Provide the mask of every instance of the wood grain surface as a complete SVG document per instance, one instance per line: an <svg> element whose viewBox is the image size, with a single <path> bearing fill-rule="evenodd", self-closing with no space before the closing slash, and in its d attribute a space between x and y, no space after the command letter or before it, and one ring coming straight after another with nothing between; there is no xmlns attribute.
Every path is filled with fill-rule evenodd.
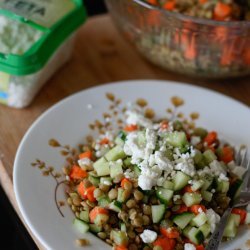
<svg viewBox="0 0 250 250"><path fill-rule="evenodd" d="M104 15L88 19L90 20L79 30L73 55L71 61L56 73L52 79L44 86L31 105L27 108L20 110L14 109L0 105L0 157L2 164L0 162L0 181L14 207L18 211L13 190L13 184L12 179L14 158L18 146L23 136L29 127L38 116L51 106L63 98L76 92L90 87L116 81L134 79L163 79L184 82L209 88L225 94L234 98L250 106L250 77L231 80L210 80L194 79L168 72L161 69L153 65L140 56L132 45L130 44L119 34L108 15Z"/></svg>

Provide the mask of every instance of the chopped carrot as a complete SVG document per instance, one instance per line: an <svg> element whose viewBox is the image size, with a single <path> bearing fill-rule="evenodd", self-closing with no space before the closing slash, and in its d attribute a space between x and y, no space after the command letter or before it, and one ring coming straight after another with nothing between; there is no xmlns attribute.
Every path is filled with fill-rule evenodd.
<svg viewBox="0 0 250 250"><path fill-rule="evenodd" d="M226 163L228 163L234 160L234 152L232 148L228 146L225 146L221 149L220 149L218 153L219 159L220 160Z"/></svg>
<svg viewBox="0 0 250 250"><path fill-rule="evenodd" d="M200 245L196 245L196 250L205 250L204 246L202 244Z"/></svg>
<svg viewBox="0 0 250 250"><path fill-rule="evenodd" d="M103 214L108 215L109 213L107 209L97 206L95 207L91 210L89 214L91 224L92 222L93 224L95 219L99 214Z"/></svg>
<svg viewBox="0 0 250 250"><path fill-rule="evenodd" d="M168 228L160 227L160 231L162 235L166 237L171 239L178 238L180 235L179 231L175 228L174 227Z"/></svg>
<svg viewBox="0 0 250 250"><path fill-rule="evenodd" d="M104 138L100 141L100 145L104 145L109 143L109 139L105 137L106 138Z"/></svg>
<svg viewBox="0 0 250 250"><path fill-rule="evenodd" d="M85 193L86 189L84 183L85 182L80 182L80 183L77 188L78 194L84 199L86 199L86 194Z"/></svg>
<svg viewBox="0 0 250 250"><path fill-rule="evenodd" d="M124 127L124 130L127 132L132 132L137 130L138 128L139 127L135 124L130 124L132 125L128 125Z"/></svg>
<svg viewBox="0 0 250 250"><path fill-rule="evenodd" d="M168 128L169 126L168 121L162 121L160 125L160 128L163 130Z"/></svg>
<svg viewBox="0 0 250 250"><path fill-rule="evenodd" d="M183 205L180 205L179 209L175 211L172 212L175 214L180 214L188 211L188 207L186 205L182 204Z"/></svg>
<svg viewBox="0 0 250 250"><path fill-rule="evenodd" d="M210 131L204 139L204 143L205 142L209 145L210 145L216 141L217 137L217 133L214 131L211 132Z"/></svg>
<svg viewBox="0 0 250 250"><path fill-rule="evenodd" d="M222 3L223 2L218 2L215 7L214 10L214 19L217 20L223 21L224 20L231 15L232 11L232 7L228 4Z"/></svg>
<svg viewBox="0 0 250 250"><path fill-rule="evenodd" d="M129 179L125 178L123 178L121 182L121 187L124 188L125 187L125 183L131 183L131 181Z"/></svg>
<svg viewBox="0 0 250 250"><path fill-rule="evenodd" d="M208 0L199 0L200 5L201 4L205 4Z"/></svg>
<svg viewBox="0 0 250 250"><path fill-rule="evenodd" d="M79 180L84 178L88 176L88 173L84 170L79 167L80 166L74 165L72 167L69 175L71 179L75 180Z"/></svg>
<svg viewBox="0 0 250 250"><path fill-rule="evenodd" d="M121 245L122 246L117 246L116 245L115 250L127 250L129 249L125 246Z"/></svg>
<svg viewBox="0 0 250 250"><path fill-rule="evenodd" d="M236 214L240 215L240 224L244 224L246 219L247 214L246 210L238 208L233 208L232 210L232 214Z"/></svg>
<svg viewBox="0 0 250 250"><path fill-rule="evenodd" d="M170 239L164 236L159 236L153 244L155 246L160 246L162 249L167 250L173 250L175 247L176 243L175 239Z"/></svg>
<svg viewBox="0 0 250 250"><path fill-rule="evenodd" d="M84 152L79 155L79 159L84 159L85 158L92 159L92 152L91 151L87 151L85 152Z"/></svg>
<svg viewBox="0 0 250 250"><path fill-rule="evenodd" d="M148 3L152 5L157 5L157 0L147 0Z"/></svg>
<svg viewBox="0 0 250 250"><path fill-rule="evenodd" d="M163 6L163 8L169 11L175 10L174 9L176 4L175 0L173 0L166 2Z"/></svg>
<svg viewBox="0 0 250 250"><path fill-rule="evenodd" d="M88 187L85 192L86 195L88 200L91 202L95 202L96 200L94 196L94 192L96 188L95 186L90 186L92 187Z"/></svg>
<svg viewBox="0 0 250 250"><path fill-rule="evenodd" d="M195 59L197 54L196 47L196 41L194 36L192 36L191 40L188 45L185 51L185 54L184 55L186 59L191 60Z"/></svg>
<svg viewBox="0 0 250 250"><path fill-rule="evenodd" d="M200 213L200 210L203 210L201 211L206 212L206 210L205 206L201 205L191 205L193 206L189 207L189 211L197 215L198 214Z"/></svg>

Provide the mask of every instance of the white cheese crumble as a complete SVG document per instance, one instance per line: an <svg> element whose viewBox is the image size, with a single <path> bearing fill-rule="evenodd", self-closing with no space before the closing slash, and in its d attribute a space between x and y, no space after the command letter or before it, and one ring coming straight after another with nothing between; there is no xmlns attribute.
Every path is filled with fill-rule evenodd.
<svg viewBox="0 0 250 250"><path fill-rule="evenodd" d="M79 166L83 168L83 167L88 166L92 166L93 164L93 162L88 158L84 158L79 160L78 161Z"/></svg>
<svg viewBox="0 0 250 250"><path fill-rule="evenodd" d="M174 203L175 202L180 199L181 199L181 196L179 195L174 195L173 198Z"/></svg>
<svg viewBox="0 0 250 250"><path fill-rule="evenodd" d="M193 244L189 243L185 243L184 248L184 250L196 250L196 248Z"/></svg>
<svg viewBox="0 0 250 250"><path fill-rule="evenodd" d="M225 174L221 173L220 174L218 179L221 181L228 181L229 179Z"/></svg>
<svg viewBox="0 0 250 250"><path fill-rule="evenodd" d="M137 110L129 110L127 111L126 112L127 117L126 122L128 124L135 124L148 128L153 128L153 124L151 120L147 119L142 113Z"/></svg>
<svg viewBox="0 0 250 250"><path fill-rule="evenodd" d="M195 146L201 142L201 138L198 136L192 136L191 139L191 141L190 141L193 146Z"/></svg>
<svg viewBox="0 0 250 250"><path fill-rule="evenodd" d="M207 210L206 213L208 219L209 225L210 223L211 232L213 233L216 228L216 226L220 221L220 217L214 210L210 208L210 209Z"/></svg>
<svg viewBox="0 0 250 250"><path fill-rule="evenodd" d="M157 237L157 233L153 231L146 229L145 229L141 235L140 233L140 236L143 242L146 243L151 243L155 241Z"/></svg>

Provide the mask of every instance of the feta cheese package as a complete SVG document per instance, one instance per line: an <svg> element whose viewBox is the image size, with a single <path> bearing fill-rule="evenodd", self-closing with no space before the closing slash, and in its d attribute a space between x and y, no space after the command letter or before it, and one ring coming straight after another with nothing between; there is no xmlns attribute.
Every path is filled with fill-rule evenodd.
<svg viewBox="0 0 250 250"><path fill-rule="evenodd" d="M70 59L74 43L74 35L77 29L86 19L86 11L81 0L51 0L47 1L43 0L0 0L0 103L13 107L22 108L30 104L34 97L40 89L53 74L66 62Z"/></svg>

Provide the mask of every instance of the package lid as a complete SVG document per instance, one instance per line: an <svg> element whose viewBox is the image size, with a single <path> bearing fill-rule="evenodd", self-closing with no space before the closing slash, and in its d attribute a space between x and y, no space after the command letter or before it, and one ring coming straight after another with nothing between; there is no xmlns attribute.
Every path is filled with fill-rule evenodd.
<svg viewBox="0 0 250 250"><path fill-rule="evenodd" d="M0 52L0 70L9 74L16 75L26 75L34 73L42 69L45 64L60 45L86 20L86 10L83 5L82 0L5 0L0 0L0 15L12 20L28 25L37 31L41 32L40 38L26 51L22 55L12 54L5 54Z"/></svg>

